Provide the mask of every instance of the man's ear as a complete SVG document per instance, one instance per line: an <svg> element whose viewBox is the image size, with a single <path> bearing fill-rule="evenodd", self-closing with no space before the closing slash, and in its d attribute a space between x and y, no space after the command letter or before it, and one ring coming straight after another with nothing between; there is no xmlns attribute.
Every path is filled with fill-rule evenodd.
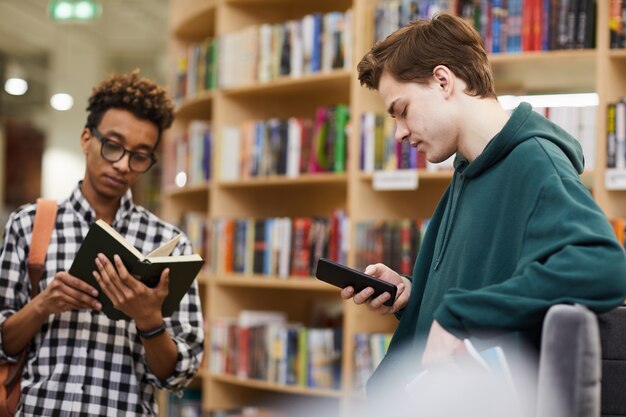
<svg viewBox="0 0 626 417"><path fill-rule="evenodd" d="M454 85L454 77L452 72L447 66L441 65L437 65L433 70L433 75L438 88L447 96L451 95Z"/></svg>
<svg viewBox="0 0 626 417"><path fill-rule="evenodd" d="M80 141L81 139L81 147L84 154L87 154L88 152L89 141L91 138L91 134L90 130L86 127L82 130Z"/></svg>

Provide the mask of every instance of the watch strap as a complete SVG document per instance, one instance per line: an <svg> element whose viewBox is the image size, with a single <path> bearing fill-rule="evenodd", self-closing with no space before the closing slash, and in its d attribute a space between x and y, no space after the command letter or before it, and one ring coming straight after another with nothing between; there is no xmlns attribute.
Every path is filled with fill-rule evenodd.
<svg viewBox="0 0 626 417"><path fill-rule="evenodd" d="M166 330L166 326L164 320L159 326L153 329L147 331L143 331L138 328L137 329L138 334L141 338L146 339L150 339L155 337L161 334Z"/></svg>

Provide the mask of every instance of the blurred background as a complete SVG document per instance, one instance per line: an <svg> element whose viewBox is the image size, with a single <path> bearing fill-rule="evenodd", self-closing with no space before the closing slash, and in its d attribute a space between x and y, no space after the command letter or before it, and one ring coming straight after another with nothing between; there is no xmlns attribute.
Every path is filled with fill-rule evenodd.
<svg viewBox="0 0 626 417"><path fill-rule="evenodd" d="M64 198L84 174L84 159L79 146L79 136L86 119L85 107L93 86L112 72L127 72L139 67L142 74L166 85L166 60L168 0L0 0L0 231L4 226L7 215L15 208L38 197Z"/></svg>

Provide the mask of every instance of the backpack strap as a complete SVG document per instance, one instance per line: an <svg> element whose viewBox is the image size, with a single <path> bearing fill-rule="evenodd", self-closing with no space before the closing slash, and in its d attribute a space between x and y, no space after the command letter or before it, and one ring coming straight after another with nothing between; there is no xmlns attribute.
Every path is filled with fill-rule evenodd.
<svg viewBox="0 0 626 417"><path fill-rule="evenodd" d="M32 239L28 259L28 272L31 284L31 299L36 296L39 290L39 283L43 274L44 264L51 235L55 225L57 209L56 201L48 199L37 198L37 207L34 221Z"/></svg>

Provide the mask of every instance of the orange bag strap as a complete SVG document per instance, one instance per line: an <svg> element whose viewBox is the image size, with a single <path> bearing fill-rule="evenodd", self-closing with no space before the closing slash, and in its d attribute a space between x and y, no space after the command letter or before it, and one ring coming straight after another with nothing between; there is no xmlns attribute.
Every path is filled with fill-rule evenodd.
<svg viewBox="0 0 626 417"><path fill-rule="evenodd" d="M34 221L32 239L28 259L28 271L31 284L31 299L38 294L39 287L39 283L43 274L44 264L52 232L54 228L55 224L57 209L56 201L48 199L37 198L37 207Z"/></svg>

